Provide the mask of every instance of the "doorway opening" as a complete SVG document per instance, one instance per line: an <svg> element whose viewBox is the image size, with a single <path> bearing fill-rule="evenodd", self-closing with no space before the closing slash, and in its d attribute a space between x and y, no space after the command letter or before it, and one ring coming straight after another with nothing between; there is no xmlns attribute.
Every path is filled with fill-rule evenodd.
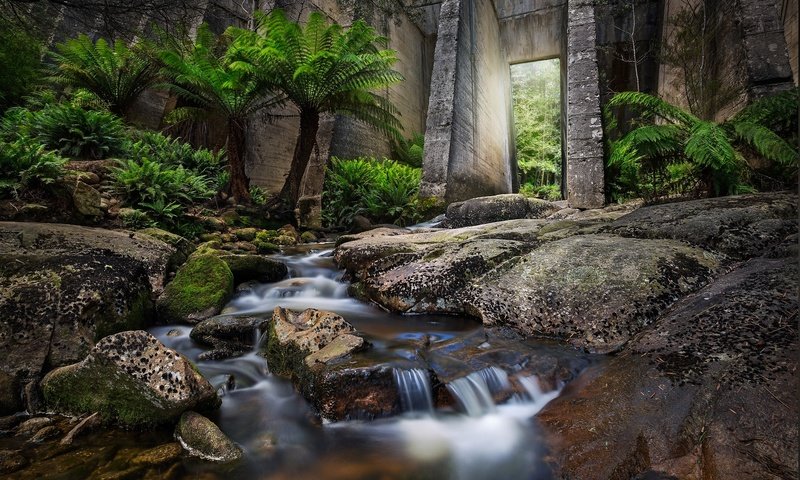
<svg viewBox="0 0 800 480"><path fill-rule="evenodd" d="M511 76L516 152L520 190L521 193L553 201L562 199L562 108L560 63L558 58L511 65Z"/></svg>

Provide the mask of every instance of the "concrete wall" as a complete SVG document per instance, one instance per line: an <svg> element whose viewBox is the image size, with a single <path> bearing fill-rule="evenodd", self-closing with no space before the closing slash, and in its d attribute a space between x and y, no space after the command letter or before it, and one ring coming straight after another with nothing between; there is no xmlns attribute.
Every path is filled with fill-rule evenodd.
<svg viewBox="0 0 800 480"><path fill-rule="evenodd" d="M495 0L498 18L500 26L502 43L505 47L508 62L512 64L542 60L561 56L563 51L564 25L564 19L566 12L566 0L529 0L525 1Z"/></svg>
<svg viewBox="0 0 800 480"><path fill-rule="evenodd" d="M787 45L789 55L790 65L792 70L794 83L796 87L800 78L800 73L798 65L798 55L800 52L800 47L798 44L798 25L800 22L800 17L798 14L798 2L795 0L783 0L781 12L783 22L785 38Z"/></svg>
<svg viewBox="0 0 800 480"><path fill-rule="evenodd" d="M449 202L485 195L510 192L514 187L516 169L513 163L513 131L510 113L511 95L509 70L501 38L499 23L492 2L488 0L447 0L442 3L431 90L421 191L423 195L440 197Z"/></svg>

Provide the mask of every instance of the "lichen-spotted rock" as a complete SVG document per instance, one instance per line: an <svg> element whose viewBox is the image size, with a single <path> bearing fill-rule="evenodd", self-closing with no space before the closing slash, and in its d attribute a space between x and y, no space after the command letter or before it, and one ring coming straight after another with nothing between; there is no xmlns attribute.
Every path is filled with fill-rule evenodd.
<svg viewBox="0 0 800 480"><path fill-rule="evenodd" d="M43 379L42 386L46 404L56 411L75 414L100 412L106 421L113 421L122 425L138 427L165 423L177 419L184 411L192 409L207 410L218 408L220 401L213 388L185 357L161 344L156 338L144 331L121 332L102 339L82 362L53 370Z"/></svg>
<svg viewBox="0 0 800 480"><path fill-rule="evenodd" d="M101 337L121 331L145 328L153 319L153 296L161 291L170 266L174 263L175 249L163 242L142 234L69 225L0 222L0 344L0 368L10 380L13 390L9 395L20 398L20 390L51 368L67 365L81 360ZM12 413L15 406L0 405L0 415Z"/></svg>
<svg viewBox="0 0 800 480"><path fill-rule="evenodd" d="M673 240L653 240L622 238L604 235L582 235L547 243L525 255L515 258L474 281L471 291L465 294L468 302L467 311L483 320L484 324L509 326L524 334L557 337L597 352L615 351L675 301L705 285L720 268L719 259L707 252Z"/></svg>

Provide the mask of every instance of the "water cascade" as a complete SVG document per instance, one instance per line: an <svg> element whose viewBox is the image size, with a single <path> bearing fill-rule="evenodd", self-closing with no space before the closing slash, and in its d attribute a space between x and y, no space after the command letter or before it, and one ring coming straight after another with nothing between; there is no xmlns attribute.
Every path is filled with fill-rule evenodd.
<svg viewBox="0 0 800 480"><path fill-rule="evenodd" d="M393 372L400 396L402 410L405 412L433 412L432 392L430 384L429 373L425 370L416 368L408 369L395 368Z"/></svg>

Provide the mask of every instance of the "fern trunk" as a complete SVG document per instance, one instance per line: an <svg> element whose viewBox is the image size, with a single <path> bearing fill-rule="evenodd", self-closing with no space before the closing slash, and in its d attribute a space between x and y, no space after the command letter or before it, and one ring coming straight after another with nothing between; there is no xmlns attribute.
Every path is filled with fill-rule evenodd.
<svg viewBox="0 0 800 480"><path fill-rule="evenodd" d="M228 141L227 150L230 176L229 193L233 196L237 203L249 203L250 199L249 188L249 179L246 174L245 169L245 130L244 121L237 119L230 119L228 122Z"/></svg>
<svg viewBox="0 0 800 480"><path fill-rule="evenodd" d="M289 174L279 197L285 201L290 208L294 208L299 200L302 181L315 145L319 124L320 115L316 110L308 111L303 110L300 116L300 132L297 141Z"/></svg>

